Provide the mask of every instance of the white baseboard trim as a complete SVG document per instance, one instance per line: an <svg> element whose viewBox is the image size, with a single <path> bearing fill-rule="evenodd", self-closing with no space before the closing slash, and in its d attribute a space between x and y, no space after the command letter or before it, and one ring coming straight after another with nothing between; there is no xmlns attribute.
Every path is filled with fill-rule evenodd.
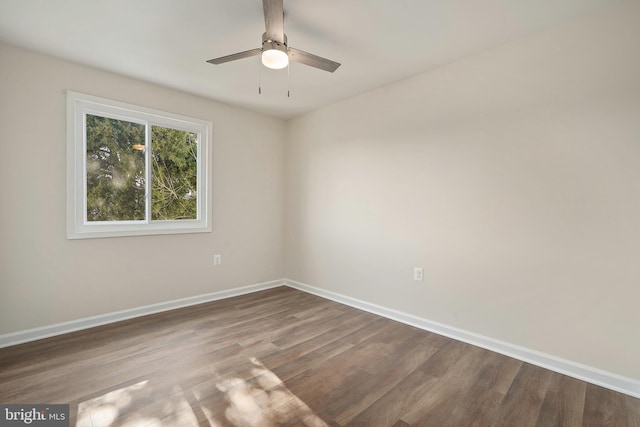
<svg viewBox="0 0 640 427"><path fill-rule="evenodd" d="M89 328L138 317L156 313L218 300L251 293L285 285L284 281L280 279L211 293L133 308L51 325L0 335L0 348L11 346Z"/></svg>
<svg viewBox="0 0 640 427"><path fill-rule="evenodd" d="M524 347L477 334L374 304L288 279L283 280L287 286L375 314L409 325L492 351L581 380L638 398L640 398L640 381L544 353Z"/></svg>

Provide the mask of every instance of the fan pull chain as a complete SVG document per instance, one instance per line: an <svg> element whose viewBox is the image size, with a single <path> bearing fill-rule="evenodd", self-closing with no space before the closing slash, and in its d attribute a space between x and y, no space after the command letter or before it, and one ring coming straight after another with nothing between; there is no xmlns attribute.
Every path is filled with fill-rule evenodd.
<svg viewBox="0 0 640 427"><path fill-rule="evenodd" d="M262 68L261 57L262 56L258 55L259 77L258 92L260 95L261 93L261 80Z"/></svg>
<svg viewBox="0 0 640 427"><path fill-rule="evenodd" d="M287 97L290 98L290 60L287 65Z"/></svg>

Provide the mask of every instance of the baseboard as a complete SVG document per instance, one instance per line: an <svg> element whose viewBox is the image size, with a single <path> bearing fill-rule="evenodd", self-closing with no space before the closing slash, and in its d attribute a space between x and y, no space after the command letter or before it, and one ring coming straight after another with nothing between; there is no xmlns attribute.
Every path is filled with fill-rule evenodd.
<svg viewBox="0 0 640 427"><path fill-rule="evenodd" d="M428 331L480 347L541 367L622 393L635 397L640 399L640 381L544 353L524 347L491 338L422 318L322 289L292 280L286 278L284 281L287 286L331 300L413 326Z"/></svg>
<svg viewBox="0 0 640 427"><path fill-rule="evenodd" d="M41 327L31 329L8 334L0 335L0 348L6 347L45 338L124 320L170 310L218 300L255 292L285 285L283 279L266 282L185 298L124 310Z"/></svg>

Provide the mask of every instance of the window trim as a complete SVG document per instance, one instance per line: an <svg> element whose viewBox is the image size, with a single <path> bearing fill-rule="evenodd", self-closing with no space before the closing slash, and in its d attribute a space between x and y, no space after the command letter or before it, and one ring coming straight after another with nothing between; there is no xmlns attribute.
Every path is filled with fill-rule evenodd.
<svg viewBox="0 0 640 427"><path fill-rule="evenodd" d="M212 200L210 178L212 131L212 122L125 103L67 90L67 239L77 239L128 236L170 234L212 232ZM86 218L86 144L85 115L89 114L147 124L147 137L150 137L151 126L160 126L192 132L199 134L197 161L197 220L151 220L150 213L151 192L147 190L147 218L143 220L90 222ZM151 167L147 152L145 164L146 185L150 186Z"/></svg>

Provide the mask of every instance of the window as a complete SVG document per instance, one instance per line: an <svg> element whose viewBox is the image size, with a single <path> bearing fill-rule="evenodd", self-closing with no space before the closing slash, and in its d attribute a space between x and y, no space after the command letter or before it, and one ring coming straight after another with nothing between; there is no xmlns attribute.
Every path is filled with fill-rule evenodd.
<svg viewBox="0 0 640 427"><path fill-rule="evenodd" d="M68 239L157 234L205 232L211 231L211 211L208 170L212 122L180 116L68 91L67 97L68 133L68 218L67 235Z"/></svg>

